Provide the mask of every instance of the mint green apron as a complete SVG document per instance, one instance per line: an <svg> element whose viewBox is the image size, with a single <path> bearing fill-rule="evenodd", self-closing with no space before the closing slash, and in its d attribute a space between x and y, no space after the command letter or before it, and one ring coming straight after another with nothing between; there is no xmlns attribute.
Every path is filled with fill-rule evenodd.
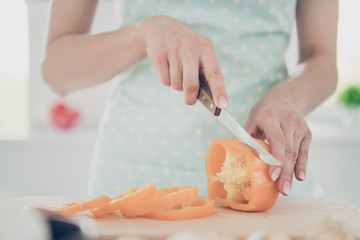
<svg viewBox="0 0 360 240"><path fill-rule="evenodd" d="M222 127L217 121L199 102L191 107L184 104L182 92L177 92L168 87L162 85L158 75L149 60L145 59L118 76L116 85L111 91L100 126L91 172L89 190L93 195L107 192L112 195L118 195L123 189L155 181L157 188L178 185L198 185L200 195L206 196L206 177L204 161L208 144L214 139L230 136L229 132ZM167 15L182 21L201 34L213 40L225 80L227 89L231 103L227 110L243 125L249 111L267 89L288 77L283 56L288 44L296 4L295 0L188 0L148 0L132 1L117 1L122 26L153 15ZM310 196L316 194L311 172L308 172L308 177L305 183L298 183L294 180L292 195Z"/></svg>

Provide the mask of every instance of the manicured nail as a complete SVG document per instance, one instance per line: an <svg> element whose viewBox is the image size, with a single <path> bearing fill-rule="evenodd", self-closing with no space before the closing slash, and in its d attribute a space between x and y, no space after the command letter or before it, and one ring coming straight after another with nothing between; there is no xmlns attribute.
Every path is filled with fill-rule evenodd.
<svg viewBox="0 0 360 240"><path fill-rule="evenodd" d="M281 172L281 168L276 168L273 172L271 176L272 181L274 181L275 182L278 178Z"/></svg>
<svg viewBox="0 0 360 240"><path fill-rule="evenodd" d="M284 181L283 188L283 192L286 196L287 195L289 194L291 189L290 184L287 180L285 183Z"/></svg>
<svg viewBox="0 0 360 240"><path fill-rule="evenodd" d="M306 176L305 172L304 171L300 171L299 173L299 177L301 180L305 180Z"/></svg>
<svg viewBox="0 0 360 240"><path fill-rule="evenodd" d="M227 107L227 101L225 97L224 96L220 96L219 99L219 106L222 110L223 109Z"/></svg>

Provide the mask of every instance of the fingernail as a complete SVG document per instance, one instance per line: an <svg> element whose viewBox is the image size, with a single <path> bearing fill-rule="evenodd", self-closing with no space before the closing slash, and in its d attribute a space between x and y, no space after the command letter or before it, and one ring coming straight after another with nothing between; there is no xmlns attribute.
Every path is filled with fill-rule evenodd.
<svg viewBox="0 0 360 240"><path fill-rule="evenodd" d="M290 184L287 180L285 183L284 181L283 188L283 192L286 196L287 195L289 194L291 189Z"/></svg>
<svg viewBox="0 0 360 240"><path fill-rule="evenodd" d="M281 172L281 168L276 168L273 172L271 176L272 181L274 181L275 182L278 178Z"/></svg>
<svg viewBox="0 0 360 240"><path fill-rule="evenodd" d="M299 177L301 180L305 180L306 176L305 172L304 171L300 171L299 173Z"/></svg>
<svg viewBox="0 0 360 240"><path fill-rule="evenodd" d="M227 107L227 101L225 97L224 96L220 96L219 99L219 106L222 110L223 109Z"/></svg>

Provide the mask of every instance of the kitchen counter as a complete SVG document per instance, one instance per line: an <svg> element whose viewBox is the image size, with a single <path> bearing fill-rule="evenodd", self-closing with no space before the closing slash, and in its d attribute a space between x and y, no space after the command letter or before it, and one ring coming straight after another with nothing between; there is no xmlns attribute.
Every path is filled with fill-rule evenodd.
<svg viewBox="0 0 360 240"><path fill-rule="evenodd" d="M115 239L120 236L140 236L144 239L165 239L176 234L192 234L197 237L190 239L209 239L209 236L213 236L213 239L244 239L249 235L259 230L275 232L289 236L293 239L301 239L308 234L321 228L326 231L332 231L334 227L339 228L344 228L347 233L351 233L358 239L360 239L360 212L351 204L345 200L326 198L298 198L280 197L274 207L266 212L250 213L237 211L217 205L212 216L207 218L179 221L168 221L147 219L138 217L136 218L125 218L119 214L112 214L100 219L95 219L88 213L80 213L72 217L73 220L83 224L91 222L97 227L99 235L98 239ZM9 200L14 203L31 207L37 207L48 208L53 205L77 199L88 199L79 197L27 197Z"/></svg>

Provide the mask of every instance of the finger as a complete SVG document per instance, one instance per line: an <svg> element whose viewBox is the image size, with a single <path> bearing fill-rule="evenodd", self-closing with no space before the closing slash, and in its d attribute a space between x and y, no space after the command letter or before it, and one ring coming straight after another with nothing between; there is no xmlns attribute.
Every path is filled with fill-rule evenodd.
<svg viewBox="0 0 360 240"><path fill-rule="evenodd" d="M285 161L283 165L281 173L278 179L277 184L279 190L282 194L286 196L290 194L291 190L292 183L293 167L294 169L292 162L290 161Z"/></svg>
<svg viewBox="0 0 360 240"><path fill-rule="evenodd" d="M203 44L203 49L200 60L202 68L203 68L205 77L208 83L214 99L215 105L220 108L226 108L229 102L227 93L225 87L223 75L217 59L215 50L211 40L207 39Z"/></svg>
<svg viewBox="0 0 360 240"><path fill-rule="evenodd" d="M244 130L245 130L251 135L253 131L254 131L256 126L256 121L252 118L254 118L253 115L254 115L252 110L251 109L244 125Z"/></svg>
<svg viewBox="0 0 360 240"><path fill-rule="evenodd" d="M182 67L178 57L176 56L171 56L170 54L169 59L169 64L170 76L170 80L172 88L176 90L181 91L183 90L182 75Z"/></svg>
<svg viewBox="0 0 360 240"><path fill-rule="evenodd" d="M253 109L252 109L249 114L245 123L244 126L245 131L246 131L254 138L265 140L265 135L263 131L258 127L255 120L254 119Z"/></svg>
<svg viewBox="0 0 360 240"><path fill-rule="evenodd" d="M289 195L289 194L291 190L293 175L296 159L293 158L294 155L293 152L295 129L293 122L291 120L286 122L286 123L281 125L281 128L285 137L285 151L284 162L282 168L282 170L278 180L277 181L278 188L283 195Z"/></svg>
<svg viewBox="0 0 360 240"><path fill-rule="evenodd" d="M162 83L166 86L170 86L170 85L169 65L167 55L162 53L158 53L155 57L153 57L150 59L153 64L157 70L158 73Z"/></svg>
<svg viewBox="0 0 360 240"><path fill-rule="evenodd" d="M183 82L184 100L186 104L191 105L195 104L196 103L199 89L199 63L198 58L193 56L189 54L185 54L187 55L183 57Z"/></svg>
<svg viewBox="0 0 360 240"><path fill-rule="evenodd" d="M309 129L304 139L301 141L299 149L298 158L295 168L295 173L297 178L303 180L305 180L306 176L306 167L308 160L308 155L311 141L312 137L310 130Z"/></svg>
<svg viewBox="0 0 360 240"><path fill-rule="evenodd" d="M244 128L249 134L250 135L254 138L264 140L266 139L264 132L256 125L254 124L250 124L252 125L248 125L245 129L245 126Z"/></svg>
<svg viewBox="0 0 360 240"><path fill-rule="evenodd" d="M295 168L296 168L297 163L298 159L299 151L302 140L303 142L304 137L304 133L301 131L296 131L294 137L293 157L293 158L296 163ZM300 175L295 171L294 170L295 174L295 178L296 177L298 181L303 181L305 178L304 173L301 174L301 178Z"/></svg>
<svg viewBox="0 0 360 240"><path fill-rule="evenodd" d="M272 180L275 181L278 179L282 170L283 164L284 166L285 146L286 142L280 124L276 124L277 121L275 120L271 117L270 117L266 119L268 120L263 120L266 122L260 122L260 126L258 126L262 132L264 132L265 136L269 143L270 151L270 152L274 157L280 161L282 165L281 167L275 166L269 166L269 174Z"/></svg>

